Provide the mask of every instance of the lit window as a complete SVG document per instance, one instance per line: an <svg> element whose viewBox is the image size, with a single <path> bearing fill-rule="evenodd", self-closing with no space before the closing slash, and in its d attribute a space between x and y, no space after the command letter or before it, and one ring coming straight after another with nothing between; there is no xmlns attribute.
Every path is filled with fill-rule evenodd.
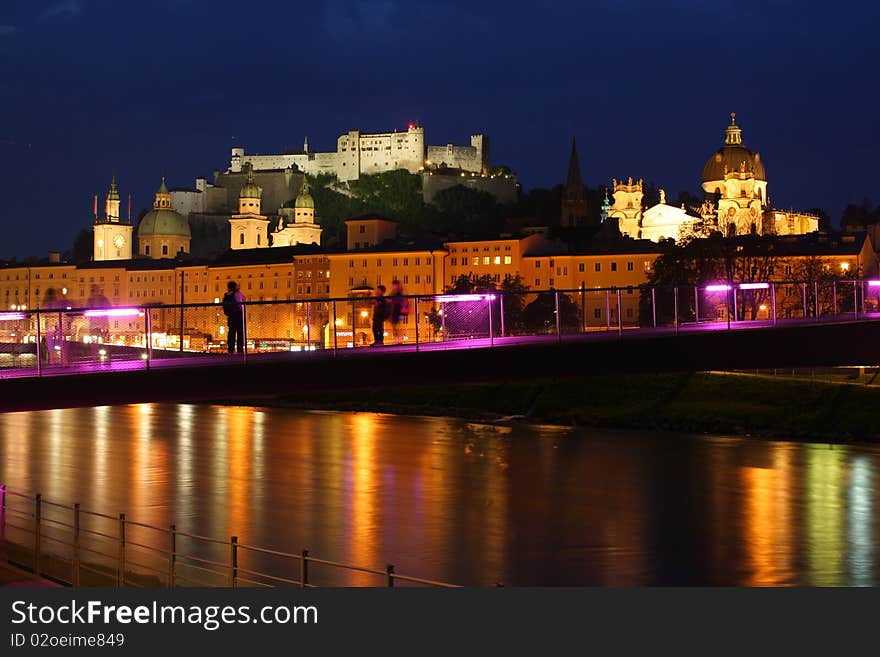
<svg viewBox="0 0 880 657"><path fill-rule="evenodd" d="M472 259L472 265L474 266L478 266L480 261L479 257L478 256L474 256Z"/></svg>
<svg viewBox="0 0 880 657"><path fill-rule="evenodd" d="M504 256L504 264L507 265L508 265L512 263L512 259L511 256Z"/></svg>
<svg viewBox="0 0 880 657"><path fill-rule="evenodd" d="M497 265L501 264L501 256L495 256L494 259L494 264Z"/></svg>
<svg viewBox="0 0 880 657"><path fill-rule="evenodd" d="M484 256L483 259L483 265L489 265L490 263L490 256Z"/></svg>

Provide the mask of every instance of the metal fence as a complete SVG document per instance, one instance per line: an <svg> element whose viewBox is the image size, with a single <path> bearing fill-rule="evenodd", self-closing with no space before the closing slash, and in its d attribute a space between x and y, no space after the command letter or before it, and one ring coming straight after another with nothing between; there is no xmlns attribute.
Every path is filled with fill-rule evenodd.
<svg viewBox="0 0 880 657"><path fill-rule="evenodd" d="M33 573L72 586L199 587L255 587L345 585L386 586L411 585L453 588L457 585L397 573L392 563L381 569L342 563L312 556L307 549L296 552L278 551L240 542L236 536L222 539L183 532L174 525L160 527L129 520L123 512L116 516L84 509L78 504L68 505L44 499L40 494L28 495L0 485L0 545L5 549L8 561Z"/></svg>
<svg viewBox="0 0 880 657"><path fill-rule="evenodd" d="M385 345L462 347L462 341L474 341L473 346L493 345L503 338L554 336L560 340L573 336L601 332L629 333L635 330L729 329L735 326L768 326L788 321L848 321L880 313L880 280L846 280L725 283L701 286L644 286L537 290L520 293L489 291L481 293L407 296L410 312L395 322L387 318L382 323ZM14 375L41 376L83 366L88 370L146 368L157 361L229 353L229 321L218 303L0 311L0 377ZM355 349L373 345L374 298L358 296L349 298L303 299L246 302L242 309L243 346L241 357L246 361L249 354Z"/></svg>

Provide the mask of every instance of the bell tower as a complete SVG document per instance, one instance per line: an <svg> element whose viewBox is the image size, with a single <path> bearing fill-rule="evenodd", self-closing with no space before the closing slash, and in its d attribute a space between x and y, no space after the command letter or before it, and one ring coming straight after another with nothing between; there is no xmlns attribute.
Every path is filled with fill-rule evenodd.
<svg viewBox="0 0 880 657"><path fill-rule="evenodd" d="M94 235L93 256L93 261L122 260L129 260L132 256L132 225L126 220L122 220L120 216L120 200L117 183L114 176L111 181L110 189L105 200L105 216L101 218L95 217L93 231Z"/></svg>

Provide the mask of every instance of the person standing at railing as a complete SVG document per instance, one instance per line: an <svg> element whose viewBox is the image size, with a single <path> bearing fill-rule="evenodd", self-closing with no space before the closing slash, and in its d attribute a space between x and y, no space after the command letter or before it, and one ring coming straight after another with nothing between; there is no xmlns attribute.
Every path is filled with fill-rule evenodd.
<svg viewBox="0 0 880 657"><path fill-rule="evenodd" d="M109 309L112 305L110 301L103 293L103 290L97 285L92 285L90 289L90 294L86 302L86 307L94 309ZM103 318L92 318L89 322L89 329L91 334L98 338L99 343L107 342L109 335L109 320L104 316Z"/></svg>
<svg viewBox="0 0 880 657"><path fill-rule="evenodd" d="M44 313L45 323L44 334L46 362L50 366L55 360L60 364L64 364L63 349L62 317L60 313ZM46 289L44 297L39 310L62 310L64 305L55 288L50 287Z"/></svg>
<svg viewBox="0 0 880 657"><path fill-rule="evenodd" d="M402 330L401 325L404 319L409 313L409 304L408 300L403 294L402 284L396 278L392 284L392 289L390 297L390 319L392 327L392 333L394 344L402 344Z"/></svg>
<svg viewBox="0 0 880 657"><path fill-rule="evenodd" d="M376 295L374 299L374 304L372 320L372 329L374 341L371 346L375 347L384 345L384 324L385 320L388 315L388 301L385 295L386 289L385 285L378 285L376 291Z"/></svg>
<svg viewBox="0 0 880 657"><path fill-rule="evenodd" d="M237 349L238 353L242 354L244 350L244 303L246 299L239 289L237 283L233 281L229 281L227 285L227 290L222 300L222 306L228 322L228 336L227 341L228 349L228 353L232 354Z"/></svg>

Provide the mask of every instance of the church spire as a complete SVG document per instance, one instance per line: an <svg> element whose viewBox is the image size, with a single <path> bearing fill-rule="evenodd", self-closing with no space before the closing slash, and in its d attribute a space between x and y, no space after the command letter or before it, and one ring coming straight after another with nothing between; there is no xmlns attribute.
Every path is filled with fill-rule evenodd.
<svg viewBox="0 0 880 657"><path fill-rule="evenodd" d="M119 200L118 188L116 180L113 174L111 181L110 189L107 198L109 200Z"/></svg>
<svg viewBox="0 0 880 657"><path fill-rule="evenodd" d="M106 221L114 222L118 222L120 218L120 199L118 191L118 187L116 182L115 175L113 175L110 186L110 189L106 197L105 204L105 213Z"/></svg>
<svg viewBox="0 0 880 657"><path fill-rule="evenodd" d="M582 182L577 154L576 141L573 136L567 179L563 194L560 222L563 227L574 227L586 220L587 214L586 194Z"/></svg>
<svg viewBox="0 0 880 657"><path fill-rule="evenodd" d="M572 146L567 177L566 188L578 187L582 186L582 183L578 158L576 144L576 139L573 135L572 142Z"/></svg>

